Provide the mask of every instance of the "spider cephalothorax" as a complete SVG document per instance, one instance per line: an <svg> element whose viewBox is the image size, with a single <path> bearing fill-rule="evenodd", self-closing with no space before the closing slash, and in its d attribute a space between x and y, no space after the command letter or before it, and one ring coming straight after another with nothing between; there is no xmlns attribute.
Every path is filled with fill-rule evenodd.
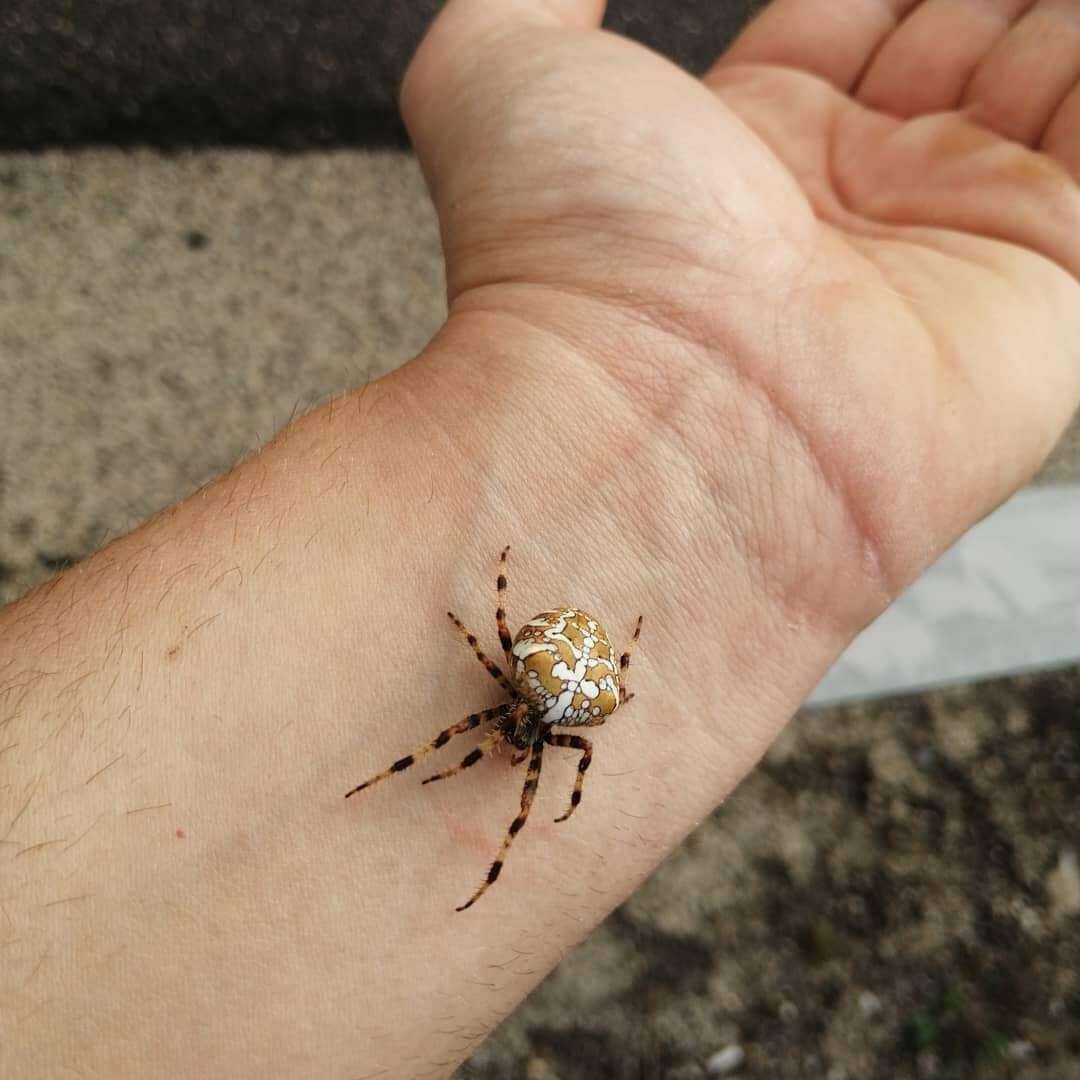
<svg viewBox="0 0 1080 1080"><path fill-rule="evenodd" d="M502 705L470 715L346 794L346 798L414 764L458 735L486 723L490 727L485 737L459 764L425 779L423 783L444 779L473 765L500 743L510 743L518 752L512 757L512 765L530 758L518 816L514 819L484 883L458 911L470 907L499 876L510 843L526 822L540 774L544 745L572 748L581 752L569 809L555 821L566 821L580 802L584 776L591 762L592 744L580 736L553 732L553 727L597 726L634 695L626 692L625 677L633 647L639 637L643 619L640 615L630 644L618 659L605 629L596 619L579 609L563 608L536 615L511 638L502 601L506 586L507 547L501 552L496 619L500 641L508 665L508 675L479 648L477 640L451 611L448 615L493 678L507 691L511 699Z"/></svg>

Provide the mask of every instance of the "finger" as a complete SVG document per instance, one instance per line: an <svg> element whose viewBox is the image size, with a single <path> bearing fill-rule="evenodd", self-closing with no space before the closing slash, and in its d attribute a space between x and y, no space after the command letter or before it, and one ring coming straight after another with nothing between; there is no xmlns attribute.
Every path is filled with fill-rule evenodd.
<svg viewBox="0 0 1080 1080"><path fill-rule="evenodd" d="M977 67L963 97L963 103L974 107L975 119L1000 134L1028 145L1037 145L1054 115L1067 95L1080 78L1080 7L1075 0L1039 0L994 47Z"/></svg>
<svg viewBox="0 0 1080 1080"><path fill-rule="evenodd" d="M949 110L957 106L978 64L1035 0L990 0L975 5L968 0L927 0L911 12L875 55L859 84L857 96L867 106L905 118L926 113Z"/></svg>
<svg viewBox="0 0 1080 1080"><path fill-rule="evenodd" d="M831 159L837 185L844 193L844 207L872 222L899 227L922 226L962 232L997 240L1038 253L1076 277L1080 277L1080 190L1061 166L1046 155L1007 140L953 113L938 113L904 122L857 106L835 125L836 136Z"/></svg>
<svg viewBox="0 0 1080 1080"><path fill-rule="evenodd" d="M851 89L882 42L894 31L900 20L919 0L845 0L841 4L831 0L775 0L743 32L714 67L735 63L764 63L793 67L818 75L845 91Z"/></svg>
<svg viewBox="0 0 1080 1080"><path fill-rule="evenodd" d="M1054 158L1070 172L1074 179L1080 182L1080 81L1072 89L1054 115L1042 139L1041 149Z"/></svg>
<svg viewBox="0 0 1080 1080"><path fill-rule="evenodd" d="M485 47L517 31L552 29L588 29L600 27L606 0L450 0L436 18L423 39L406 72L401 89L401 110L406 126L422 160L430 144L432 134L443 125L459 100L459 94L478 64L484 63Z"/></svg>

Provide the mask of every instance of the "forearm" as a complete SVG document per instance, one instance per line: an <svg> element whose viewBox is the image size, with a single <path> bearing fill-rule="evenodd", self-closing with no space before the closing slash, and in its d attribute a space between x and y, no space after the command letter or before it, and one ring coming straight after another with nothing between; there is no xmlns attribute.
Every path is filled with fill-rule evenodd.
<svg viewBox="0 0 1080 1080"><path fill-rule="evenodd" d="M696 423L694 400L627 393L604 367L521 325L479 317L463 320L402 372L305 417L223 478L0 613L1 833L0 1005L5 1075L58 1075L77 1064L83 1075L409 1075L459 1059L736 784L826 666L855 624L811 617L782 579L794 568L761 553L762 499L747 480L784 484L739 457L694 467L674 421ZM647 626L631 672L636 699L595 734L595 760L580 810L558 827L574 766L550 753L536 806L497 886L466 914L452 910L478 885L516 808L522 778L499 756L449 783L420 789L415 771L345 803L344 791L464 714L499 702L501 693L454 636L443 612L454 607L496 654L492 558L505 542L515 545L509 607L512 626L553 604L577 604L599 615L621 646L641 610ZM733 432L747 425L752 403L734 400L710 419ZM452 762L471 744L442 751ZM574 387L553 402L551 385Z"/></svg>

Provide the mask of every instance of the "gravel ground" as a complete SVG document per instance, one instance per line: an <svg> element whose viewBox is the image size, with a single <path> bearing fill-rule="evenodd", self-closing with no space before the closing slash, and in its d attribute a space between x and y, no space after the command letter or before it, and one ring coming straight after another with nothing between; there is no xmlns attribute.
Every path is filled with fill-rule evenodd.
<svg viewBox="0 0 1080 1080"><path fill-rule="evenodd" d="M1080 671L1072 670L800 717L761 767L644 888L548 979L461 1071L461 1077L695 1078L742 1058L737 1075L768 1077L955 1077L1080 1078L1080 741L1076 722ZM177 154L94 152L0 155L0 601L7 600L193 488L269 437L293 411L393 366L422 348L444 313L436 226L412 158L402 154L339 152L289 158L256 152ZM1080 441L1074 426L1043 478L1080 480Z"/></svg>
<svg viewBox="0 0 1080 1080"><path fill-rule="evenodd" d="M1080 1078L1080 729L1077 724L1080 668L801 716L725 806L709 818L646 886L546 980L459 1072L460 1080L526 1076L530 1080L689 1079L721 1074L719 1055L743 1062L737 1076L795 1078L1003 1078Z"/></svg>

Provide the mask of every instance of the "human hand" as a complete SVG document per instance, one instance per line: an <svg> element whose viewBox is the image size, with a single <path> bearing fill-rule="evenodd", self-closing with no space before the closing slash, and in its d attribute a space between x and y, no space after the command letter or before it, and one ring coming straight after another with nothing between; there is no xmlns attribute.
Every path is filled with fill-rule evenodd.
<svg viewBox="0 0 1080 1080"><path fill-rule="evenodd" d="M826 0L777 0L700 81L628 40L598 31L603 3L453 0L428 36L404 82L403 107L439 211L447 257L451 323L493 317L538 326L588 356L664 432L714 503L715 534L751 552L788 607L851 626L866 620L964 530L1031 476L1066 424L1080 393L1080 29L1074 4L1008 2L959 8L942 2L834 5Z"/></svg>

